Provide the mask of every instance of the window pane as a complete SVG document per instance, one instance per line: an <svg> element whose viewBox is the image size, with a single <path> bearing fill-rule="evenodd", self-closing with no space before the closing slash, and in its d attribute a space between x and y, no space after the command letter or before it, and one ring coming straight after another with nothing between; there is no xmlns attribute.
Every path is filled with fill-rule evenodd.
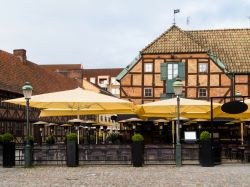
<svg viewBox="0 0 250 187"><path fill-rule="evenodd" d="M178 73L178 69L176 70L174 70L173 75L174 78L177 77Z"/></svg>
<svg viewBox="0 0 250 187"><path fill-rule="evenodd" d="M152 72L153 67L152 69L152 63L145 63L145 69L144 67L145 72Z"/></svg>
<svg viewBox="0 0 250 187"><path fill-rule="evenodd" d="M199 72L207 72L208 67L207 69L207 63L200 63L199 66Z"/></svg>
<svg viewBox="0 0 250 187"><path fill-rule="evenodd" d="M200 90L199 88L199 97L207 97L207 90L205 88L201 88Z"/></svg>
<svg viewBox="0 0 250 187"><path fill-rule="evenodd" d="M152 88L145 88L144 91L144 96L147 97L152 97Z"/></svg>

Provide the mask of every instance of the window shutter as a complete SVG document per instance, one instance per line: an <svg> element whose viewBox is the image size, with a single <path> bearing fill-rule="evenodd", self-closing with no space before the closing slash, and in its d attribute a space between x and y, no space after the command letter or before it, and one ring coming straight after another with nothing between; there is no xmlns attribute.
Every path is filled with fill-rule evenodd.
<svg viewBox="0 0 250 187"><path fill-rule="evenodd" d="M181 80L185 80L185 63L184 62L180 62L179 64L178 62L178 75Z"/></svg>
<svg viewBox="0 0 250 187"><path fill-rule="evenodd" d="M166 63L161 63L160 66L161 76L161 80L167 80L168 72L168 64Z"/></svg>

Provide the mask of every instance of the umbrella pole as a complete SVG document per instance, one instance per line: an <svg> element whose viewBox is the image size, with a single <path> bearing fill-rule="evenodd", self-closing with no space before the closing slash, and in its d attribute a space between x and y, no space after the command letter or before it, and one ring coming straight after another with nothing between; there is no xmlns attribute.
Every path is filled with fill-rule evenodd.
<svg viewBox="0 0 250 187"><path fill-rule="evenodd" d="M244 127L242 122L241 124L241 143L243 146L244 142Z"/></svg>
<svg viewBox="0 0 250 187"><path fill-rule="evenodd" d="M174 147L174 143L175 137L174 138L175 135L175 127L174 120L172 120L172 143Z"/></svg>
<svg viewBox="0 0 250 187"><path fill-rule="evenodd" d="M79 112L80 110L79 110L79 106L77 110L77 119L80 119L80 115L79 115ZM77 140L79 145L79 135L81 134L79 133L79 126L78 126L78 128L77 128L77 133L78 133L78 140ZM80 125L80 124L79 125Z"/></svg>

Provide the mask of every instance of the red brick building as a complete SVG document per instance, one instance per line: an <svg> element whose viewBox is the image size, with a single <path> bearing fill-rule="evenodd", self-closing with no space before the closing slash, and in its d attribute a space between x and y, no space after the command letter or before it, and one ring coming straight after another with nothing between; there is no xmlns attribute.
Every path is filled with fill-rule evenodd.
<svg viewBox="0 0 250 187"><path fill-rule="evenodd" d="M23 49L13 50L13 54L0 50L0 101L13 98L23 97L22 88L25 82L29 81L33 88L33 95L52 92L67 90L77 88L79 85L77 81L66 78L62 75L54 73L43 68L27 59L26 50ZM14 134L14 136L21 139L24 135L25 126L26 122L25 111L25 107L15 105L7 103L0 102L0 134L7 132ZM36 109L32 109L30 115L30 119L31 123L37 121L40 111ZM60 120L54 118L53 121Z"/></svg>

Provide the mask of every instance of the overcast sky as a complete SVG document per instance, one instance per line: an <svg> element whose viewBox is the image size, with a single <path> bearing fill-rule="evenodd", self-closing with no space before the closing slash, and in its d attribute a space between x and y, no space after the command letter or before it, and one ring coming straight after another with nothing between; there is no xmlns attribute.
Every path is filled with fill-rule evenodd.
<svg viewBox="0 0 250 187"><path fill-rule="evenodd" d="M250 28L250 0L160 0L0 0L0 49L12 53L13 49L23 48L27 50L27 55L29 60L38 64L81 64L86 68L98 68L125 67L140 53L138 52L173 24L173 9L180 9L180 13L176 14L176 22L179 27L185 30L229 28ZM187 17L190 21L187 25Z"/></svg>

